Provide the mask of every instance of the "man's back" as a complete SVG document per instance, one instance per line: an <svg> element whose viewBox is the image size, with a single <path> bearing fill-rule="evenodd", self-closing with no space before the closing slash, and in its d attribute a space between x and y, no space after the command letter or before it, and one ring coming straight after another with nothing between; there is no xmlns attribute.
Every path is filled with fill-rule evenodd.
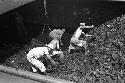
<svg viewBox="0 0 125 83"><path fill-rule="evenodd" d="M81 27L78 27L73 36L74 37L79 38L80 37L82 33L82 29L79 28Z"/></svg>
<svg viewBox="0 0 125 83"><path fill-rule="evenodd" d="M48 48L46 47L37 47L32 49L31 49L27 55L27 57L33 57L33 56L37 58L38 58L44 55L44 54L48 54Z"/></svg>
<svg viewBox="0 0 125 83"><path fill-rule="evenodd" d="M51 48L51 49L55 49L58 48L59 44L59 40L55 39L53 39L47 46Z"/></svg>

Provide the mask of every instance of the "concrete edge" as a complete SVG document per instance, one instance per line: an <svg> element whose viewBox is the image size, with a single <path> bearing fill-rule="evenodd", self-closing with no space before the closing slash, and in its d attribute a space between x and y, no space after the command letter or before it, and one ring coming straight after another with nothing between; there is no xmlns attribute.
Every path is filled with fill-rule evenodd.
<svg viewBox="0 0 125 83"><path fill-rule="evenodd" d="M54 78L49 76L46 76L34 73L27 71L26 71L19 69L17 70L16 68L6 67L7 66L0 65L0 72L2 72L10 74L24 78L36 81L40 82L51 83L76 83L74 82L68 81L61 79Z"/></svg>

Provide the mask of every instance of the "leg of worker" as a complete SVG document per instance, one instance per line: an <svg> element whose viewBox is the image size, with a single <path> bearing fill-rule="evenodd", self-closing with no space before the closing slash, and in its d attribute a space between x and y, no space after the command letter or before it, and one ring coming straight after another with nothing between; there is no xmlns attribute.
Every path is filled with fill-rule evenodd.
<svg viewBox="0 0 125 83"><path fill-rule="evenodd" d="M75 45L78 45L80 42L78 38L74 37L72 37L70 42L72 43L71 45L70 43L69 49L68 52L69 54L73 48L75 51L76 48L72 45L73 43Z"/></svg>
<svg viewBox="0 0 125 83"><path fill-rule="evenodd" d="M62 51L53 51L53 55L59 55L58 60L59 63L62 63L63 58L64 60L64 55Z"/></svg>
<svg viewBox="0 0 125 83"><path fill-rule="evenodd" d="M61 56L58 58L63 59L64 57L64 55L62 51L60 51L59 55Z"/></svg>
<svg viewBox="0 0 125 83"><path fill-rule="evenodd" d="M70 46L68 48L68 53L70 53L71 49L71 43Z"/></svg>
<svg viewBox="0 0 125 83"><path fill-rule="evenodd" d="M64 55L62 51L53 51L53 55L59 54L58 55L60 56L59 59L63 59L64 57Z"/></svg>
<svg viewBox="0 0 125 83"><path fill-rule="evenodd" d="M86 41L80 40L79 39L79 44L77 45L81 47L85 45L86 45Z"/></svg>
<svg viewBox="0 0 125 83"><path fill-rule="evenodd" d="M33 62L34 65L39 68L41 72L45 72L46 70L46 69L43 63L40 61L36 59L34 59Z"/></svg>
<svg viewBox="0 0 125 83"><path fill-rule="evenodd" d="M28 61L33 64L35 66L40 69L41 72L45 72L46 70L46 69L43 63L40 61L36 59L33 58Z"/></svg>
<svg viewBox="0 0 125 83"><path fill-rule="evenodd" d="M73 48L74 49L76 48L71 45L73 44L70 44L68 51L69 54Z"/></svg>

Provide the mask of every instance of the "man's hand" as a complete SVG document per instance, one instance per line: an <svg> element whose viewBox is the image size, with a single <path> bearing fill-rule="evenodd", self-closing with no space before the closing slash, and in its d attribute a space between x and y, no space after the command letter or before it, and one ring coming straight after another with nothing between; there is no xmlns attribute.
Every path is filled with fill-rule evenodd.
<svg viewBox="0 0 125 83"><path fill-rule="evenodd" d="M57 61L56 63L53 59L53 61L51 61L53 65L57 65Z"/></svg>
<svg viewBox="0 0 125 83"><path fill-rule="evenodd" d="M83 35L86 35L84 34L86 33L82 32Z"/></svg>

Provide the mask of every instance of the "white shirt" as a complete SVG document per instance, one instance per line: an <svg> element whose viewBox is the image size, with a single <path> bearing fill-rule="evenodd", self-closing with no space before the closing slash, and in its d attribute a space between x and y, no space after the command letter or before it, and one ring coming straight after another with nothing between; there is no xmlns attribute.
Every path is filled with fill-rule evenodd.
<svg viewBox="0 0 125 83"><path fill-rule="evenodd" d="M49 54L48 49L47 47L37 47L32 49L31 49L27 55L27 58L32 58L33 57L37 59L38 58L39 58L45 54Z"/></svg>
<svg viewBox="0 0 125 83"><path fill-rule="evenodd" d="M80 37L82 33L82 29L80 29L80 26L75 32L73 36L74 37L79 38Z"/></svg>

